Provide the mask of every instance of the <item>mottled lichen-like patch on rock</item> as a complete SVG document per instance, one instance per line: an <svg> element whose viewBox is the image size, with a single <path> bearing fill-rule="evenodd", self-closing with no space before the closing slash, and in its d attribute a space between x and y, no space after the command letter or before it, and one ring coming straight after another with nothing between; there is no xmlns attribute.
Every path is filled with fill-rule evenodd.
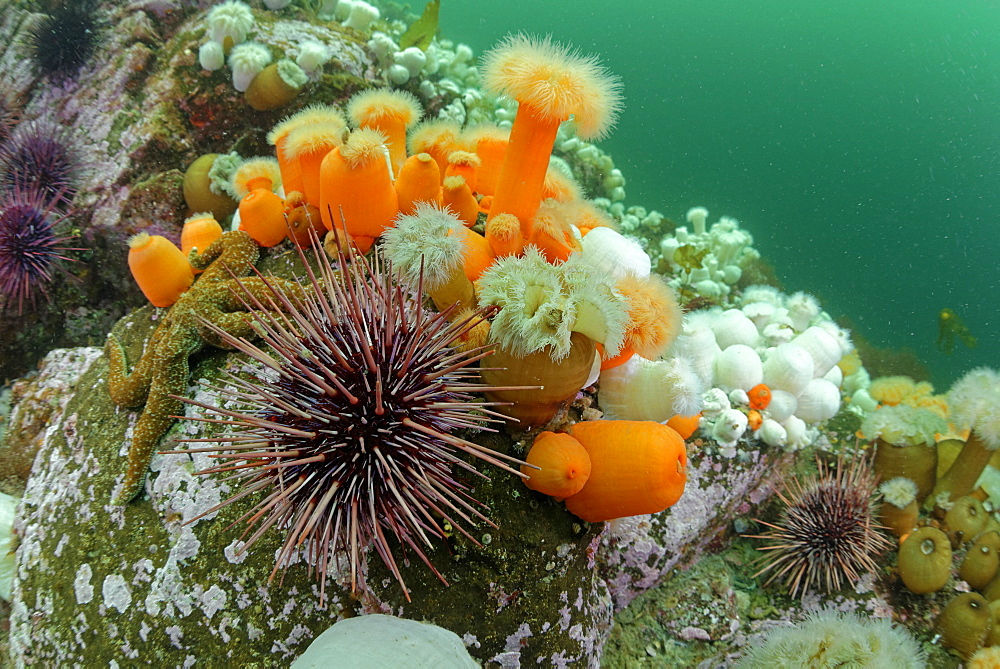
<svg viewBox="0 0 1000 669"><path fill-rule="evenodd" d="M90 364L100 356L101 350L94 346L72 349L57 349L50 351L42 361L39 372L30 375L16 382L13 387L13 409L0 430L0 491L19 497L23 492L23 488L35 456L48 431L58 423L80 377Z"/></svg>
<svg viewBox="0 0 1000 669"><path fill-rule="evenodd" d="M639 594L656 585L674 568L687 567L703 556L704 550L731 528L732 519L746 516L772 492L767 481L773 481L792 461L792 455L779 450L749 450L729 459L689 445L688 481L683 495L674 506L658 514L632 517L610 522L602 537L601 570L609 584L616 610L621 610Z"/></svg>

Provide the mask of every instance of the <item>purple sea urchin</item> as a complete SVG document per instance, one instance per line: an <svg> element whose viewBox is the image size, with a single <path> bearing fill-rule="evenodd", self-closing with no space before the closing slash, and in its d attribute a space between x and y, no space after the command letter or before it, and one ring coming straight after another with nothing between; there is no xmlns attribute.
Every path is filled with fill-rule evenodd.
<svg viewBox="0 0 1000 669"><path fill-rule="evenodd" d="M747 535L769 542L758 550L768 552L762 559L766 564L754 576L772 572L765 585L783 577L793 597L815 585L821 585L829 592L838 590L845 580L854 581L861 575L878 569L874 557L889 548L891 544L877 529L873 497L875 478L864 458L857 458L848 466L840 459L834 473L820 460L818 474L802 480L793 478L778 495L786 507L778 524L756 520L772 529L762 535Z"/></svg>
<svg viewBox="0 0 1000 669"><path fill-rule="evenodd" d="M15 189L8 192L0 191L0 297L5 308L11 306L16 299L19 314L26 298L34 301L36 292L44 293L54 268L58 268L58 261L68 260L64 253L71 250L80 250L62 245L70 238L58 235L56 228L66 217L55 210L55 200L50 200L47 204L40 194Z"/></svg>
<svg viewBox="0 0 1000 669"><path fill-rule="evenodd" d="M478 545L463 525L480 521L492 525L453 468L486 478L458 455L465 454L521 475L502 461L524 463L454 435L460 428L489 429L488 423L499 422L488 403L475 399L472 393L487 390L473 364L490 353L479 348L465 351L452 347L479 319L449 320L450 312L431 313L424 311L422 281L416 287L394 277L389 265L361 257L341 258L338 273L320 250L319 273L308 270L304 300L296 299L275 285L267 304L244 294L253 325L267 346L261 347L216 331L225 344L250 356L264 367L252 381L230 374L215 407L187 399L210 413L199 420L236 426L230 433L203 440L217 445L174 452L209 451L226 463L200 473L235 471L231 478L244 481L241 490L206 514L252 494L266 495L240 519L248 522L246 550L272 525L288 531L271 577L288 566L300 547L317 570L323 600L327 577L345 555L349 563L352 591L365 589L361 553L371 546L410 597L389 541L390 537L414 552L442 582L447 583L424 551L446 537L444 522Z"/></svg>
<svg viewBox="0 0 1000 669"><path fill-rule="evenodd" d="M74 182L77 168L72 149L61 129L51 123L34 121L18 124L8 141L0 150L0 187L8 189L18 189L24 192L36 191L45 199L70 200L75 193Z"/></svg>

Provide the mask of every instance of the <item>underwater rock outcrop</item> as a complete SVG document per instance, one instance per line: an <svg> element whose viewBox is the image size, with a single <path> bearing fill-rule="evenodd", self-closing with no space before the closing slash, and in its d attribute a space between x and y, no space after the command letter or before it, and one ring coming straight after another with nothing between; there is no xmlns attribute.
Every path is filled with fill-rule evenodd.
<svg viewBox="0 0 1000 669"><path fill-rule="evenodd" d="M491 472L492 480L474 484L477 497L489 506L498 528L474 527L481 548L455 535L446 550L439 547L427 554L451 585L446 588L420 563L401 567L413 597L409 604L387 569L371 561L367 577L369 590L358 599L329 584L326 607L319 606L319 585L302 562L295 564L268 585L282 533L267 532L248 553L239 553L241 527L227 527L253 505L246 499L185 526L186 522L224 499L229 486L216 476L193 476L193 472L211 465L206 455L154 455L145 495L126 507L111 505L109 494L123 472L126 436L135 425L136 413L115 408L107 394L107 361L99 357L84 373L61 419L47 431L16 521L20 541L12 618L12 651L15 662L73 663L149 661L160 665L184 663L187 658L212 657L235 663L288 661L303 651L311 639L338 618L363 613L384 613L431 621L462 636L474 658L510 666L527 657L596 665L610 628L612 607L606 584L595 572L596 527L587 527L565 512L533 500L513 475ZM151 330L154 310L148 307L134 313L119 325L127 355L137 356ZM214 378L237 357L216 353L194 365L193 378ZM161 448L173 448L177 438L199 438L198 424L186 422L175 425L161 443ZM510 449L509 439L496 435L480 441L493 448Z"/></svg>
<svg viewBox="0 0 1000 669"><path fill-rule="evenodd" d="M145 495L127 507L112 506L109 497L124 468L125 442L137 414L114 407L106 393L107 361L99 357L85 370L61 418L47 430L16 524L21 541L14 595L12 644L15 660L59 663L114 658L123 663L141 658L138 648L156 647L156 663L181 663L188 657L226 657L230 662L286 661L298 655L334 619L361 613L384 613L431 621L460 635L475 658L507 666L538 657L596 665L611 627L611 614L679 567L688 567L728 530L735 515L746 516L770 491L760 485L764 473L782 469L791 458L786 454L751 451L746 457L722 458L711 449L693 450L687 490L678 503L663 513L589 525L568 514L560 503L527 490L512 474L490 471L491 480L475 483L475 496L491 507L490 516L500 527L474 527L481 548L456 535L428 555L451 585L446 588L419 562L401 568L413 598L407 603L390 572L376 560L368 565L369 592L358 599L330 584L327 607L319 607L319 585L301 560L267 584L283 534L269 531L248 553L239 553L242 525L227 527L253 505L248 499L184 526L232 492L219 476L193 476L211 464L205 454L154 456ZM119 325L127 355L137 357L152 329L154 310L147 306ZM239 357L218 352L199 358L191 378L214 380L224 368L242 364ZM160 449L177 448L175 440L200 437L200 423L178 422L161 442ZM513 452L509 437L480 433L474 438L490 448ZM201 389L198 400L211 402L210 394Z"/></svg>

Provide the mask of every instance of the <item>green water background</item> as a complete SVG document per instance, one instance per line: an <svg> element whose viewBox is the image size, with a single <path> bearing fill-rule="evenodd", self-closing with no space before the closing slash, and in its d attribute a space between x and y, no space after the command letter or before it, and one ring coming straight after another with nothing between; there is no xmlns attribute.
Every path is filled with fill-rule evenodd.
<svg viewBox="0 0 1000 669"><path fill-rule="evenodd" d="M627 177L627 203L654 208L678 222L690 206L707 206L713 220L722 215L734 216L754 235L756 247L776 269L788 293L799 289L816 295L833 318L848 317L857 331L877 347L912 348L926 365L939 392L974 365L1000 366L997 308L1000 303L1000 3L980 1L869 0L793 1L701 0L604 2L443 0L441 14L442 34L482 52L508 32L546 33L596 55L625 82L626 107L612 135L601 143ZM980 341L972 351L958 345L950 357L936 350L938 314L944 306L956 310Z"/></svg>

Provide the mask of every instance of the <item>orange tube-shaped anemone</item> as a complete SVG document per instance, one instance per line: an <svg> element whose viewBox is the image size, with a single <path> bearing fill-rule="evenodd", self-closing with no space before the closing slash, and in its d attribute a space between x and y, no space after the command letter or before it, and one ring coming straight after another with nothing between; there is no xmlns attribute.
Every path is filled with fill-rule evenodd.
<svg viewBox="0 0 1000 669"><path fill-rule="evenodd" d="M298 163L301 174L301 190L307 202L320 207L320 169L325 156L343 143L343 134L347 126L331 122L324 122L297 128L290 133L286 145L286 150L289 156Z"/></svg>
<svg viewBox="0 0 1000 669"><path fill-rule="evenodd" d="M488 219L485 228L485 237L497 258L521 254L526 241L522 235L522 226L516 217L510 214L503 214Z"/></svg>
<svg viewBox="0 0 1000 669"><path fill-rule="evenodd" d="M636 515L658 513L673 505L681 496L685 488L687 458L683 439L671 427L650 421L598 420L575 423L568 432L581 443L590 455L592 466L590 477L580 492L565 499L568 511L588 522L597 522Z"/></svg>
<svg viewBox="0 0 1000 669"><path fill-rule="evenodd" d="M202 252L213 242L223 234L221 226L214 218L211 213L197 213L185 220L181 234L181 250L185 258L188 258L192 249L197 249L198 254ZM202 270L194 269L195 274L199 274Z"/></svg>
<svg viewBox="0 0 1000 669"><path fill-rule="evenodd" d="M274 247L287 236L287 227L284 216L285 206L283 199L268 189L258 188L249 192L239 203L240 220L239 229L247 232L261 247Z"/></svg>
<svg viewBox="0 0 1000 669"><path fill-rule="evenodd" d="M608 131L621 104L620 83L603 69L594 58L577 54L548 38L538 39L519 34L509 36L484 56L481 69L483 88L488 92L513 98L519 103L490 214L511 213L521 221L525 238L530 236L530 223L541 200L545 176L559 125L573 114L577 128L577 134L585 139L598 138Z"/></svg>
<svg viewBox="0 0 1000 669"><path fill-rule="evenodd" d="M331 151L322 162L322 187L319 207L324 225L331 231L335 223L340 229L342 215L346 231L362 253L366 252L382 232L393 224L393 220L398 213L398 200L389 172L389 165L384 145L384 138L377 130L361 129L352 133L343 147Z"/></svg>
<svg viewBox="0 0 1000 669"><path fill-rule="evenodd" d="M346 126L346 121L341 113L333 107L322 105L313 105L305 108L280 122L268 133L267 138L268 143L275 147L275 151L286 195L293 191L303 192L304 188L302 180L301 168L297 159L289 151L288 146L289 134L298 128L316 124L331 123L343 130ZM301 136L298 141L304 141Z"/></svg>
<svg viewBox="0 0 1000 669"><path fill-rule="evenodd" d="M413 214L419 202L424 202L441 205L441 179L440 170L436 161L428 153L421 153L408 157L400 169L394 184L397 194L400 213L407 215Z"/></svg>
<svg viewBox="0 0 1000 669"><path fill-rule="evenodd" d="M348 115L355 123L357 127L377 130L385 136L394 175L398 173L406 158L406 132L408 127L417 122L422 114L421 105L413 95L404 91L388 89L372 89L355 94L348 103L347 108Z"/></svg>
<svg viewBox="0 0 1000 669"><path fill-rule="evenodd" d="M128 264L134 279L145 296L155 307L168 307L175 303L182 293L188 289L194 280L194 273L187 259L180 249L166 238L158 235L152 236L146 233L138 233L128 240L129 247Z"/></svg>
<svg viewBox="0 0 1000 669"><path fill-rule="evenodd" d="M470 227L476 224L479 211L478 202L462 176L454 175L445 178L442 187L442 206L451 210L457 218L463 222L465 226Z"/></svg>
<svg viewBox="0 0 1000 669"><path fill-rule="evenodd" d="M412 129L409 139L409 154L427 153L438 163L440 178L443 180L448 163L448 157L452 152L463 148L460 139L461 128L456 122L445 120L432 120L421 122Z"/></svg>
<svg viewBox="0 0 1000 669"><path fill-rule="evenodd" d="M493 125L484 125L471 128L467 134L475 149L476 154L480 159L480 165L477 171L477 179L476 192L482 195L493 195L495 192L507 147L510 132Z"/></svg>
<svg viewBox="0 0 1000 669"><path fill-rule="evenodd" d="M528 488L556 498L560 500L576 494L584 487L591 473L591 462L589 454L578 440L567 434L544 431L537 436L525 460L539 469L523 465L520 472L531 477L523 482Z"/></svg>
<svg viewBox="0 0 1000 669"><path fill-rule="evenodd" d="M237 166L230 179L231 189L237 200L241 200L253 190L258 189L264 189L276 192L281 185L280 165L275 158L252 158L244 161Z"/></svg>

